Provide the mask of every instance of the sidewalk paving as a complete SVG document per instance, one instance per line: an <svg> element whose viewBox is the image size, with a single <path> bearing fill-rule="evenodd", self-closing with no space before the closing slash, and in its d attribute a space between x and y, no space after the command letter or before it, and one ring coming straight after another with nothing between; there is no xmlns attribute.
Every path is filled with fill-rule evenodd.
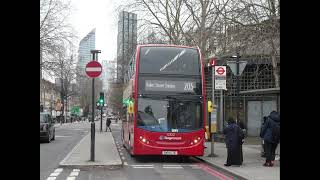
<svg viewBox="0 0 320 180"><path fill-rule="evenodd" d="M85 170L93 168L104 168L111 169L116 168L122 166L122 162L121 160L112 135L111 132L100 132L98 128L96 126L95 140L95 162L90 161L91 134L92 133L88 133L73 149L60 163L60 167L72 168L76 168Z"/></svg>
<svg viewBox="0 0 320 180"><path fill-rule="evenodd" d="M265 162L265 158L261 157L260 150L260 145L256 145L246 144L243 145L243 156L244 160L243 165L239 167L234 166L227 167L223 165L226 163L227 156L227 152L226 145L223 143L214 142L214 154L219 157L207 157L211 152L211 142L206 142L205 144L207 148L205 150L205 155L201 157L201 156L197 157L197 158L207 162L209 164L223 171L225 171L233 175L239 179L258 180L280 180L280 161L275 161L275 167L264 167L263 164Z"/></svg>

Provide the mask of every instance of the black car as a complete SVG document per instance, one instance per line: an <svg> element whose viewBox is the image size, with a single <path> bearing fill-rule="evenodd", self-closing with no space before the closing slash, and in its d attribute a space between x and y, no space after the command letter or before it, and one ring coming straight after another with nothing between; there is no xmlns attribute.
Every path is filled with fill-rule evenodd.
<svg viewBox="0 0 320 180"><path fill-rule="evenodd" d="M55 129L54 125L55 123L53 119L50 114L46 113L40 113L40 140L44 140L49 143L51 140L55 140Z"/></svg>

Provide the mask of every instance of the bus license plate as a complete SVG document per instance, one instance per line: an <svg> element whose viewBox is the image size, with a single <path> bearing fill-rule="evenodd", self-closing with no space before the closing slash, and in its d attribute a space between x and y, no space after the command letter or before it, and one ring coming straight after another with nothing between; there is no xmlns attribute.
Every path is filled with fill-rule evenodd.
<svg viewBox="0 0 320 180"><path fill-rule="evenodd" d="M176 151L162 151L162 155L176 155L179 153Z"/></svg>

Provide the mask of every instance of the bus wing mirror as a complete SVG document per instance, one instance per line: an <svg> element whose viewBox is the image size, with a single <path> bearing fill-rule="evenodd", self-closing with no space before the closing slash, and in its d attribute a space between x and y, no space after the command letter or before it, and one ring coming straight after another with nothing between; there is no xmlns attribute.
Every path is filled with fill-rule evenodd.
<svg viewBox="0 0 320 180"><path fill-rule="evenodd" d="M212 101L208 101L208 112L210 112L210 114L213 110L213 106Z"/></svg>

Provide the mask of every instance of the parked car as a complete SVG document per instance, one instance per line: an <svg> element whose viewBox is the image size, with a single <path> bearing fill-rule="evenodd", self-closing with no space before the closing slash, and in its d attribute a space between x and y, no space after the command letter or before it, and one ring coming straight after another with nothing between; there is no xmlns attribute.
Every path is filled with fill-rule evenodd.
<svg viewBox="0 0 320 180"><path fill-rule="evenodd" d="M44 140L48 143L50 143L51 140L55 140L55 128L54 126L55 122L54 120L49 113L40 112L40 140Z"/></svg>

